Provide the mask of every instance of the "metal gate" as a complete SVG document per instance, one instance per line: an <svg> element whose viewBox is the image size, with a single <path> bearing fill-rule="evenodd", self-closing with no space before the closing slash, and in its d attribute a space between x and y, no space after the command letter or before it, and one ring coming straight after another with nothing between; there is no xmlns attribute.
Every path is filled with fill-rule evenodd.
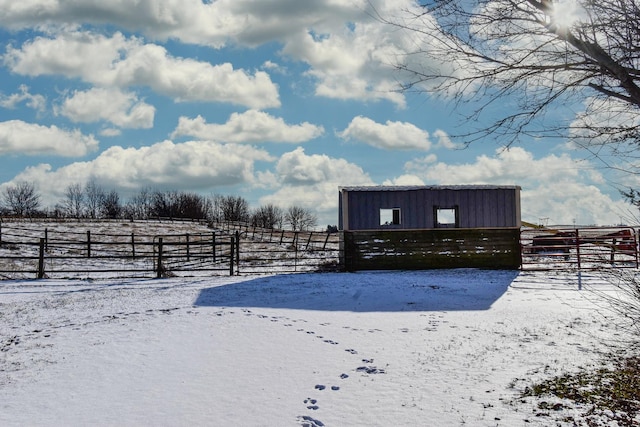
<svg viewBox="0 0 640 427"><path fill-rule="evenodd" d="M582 228L528 228L521 231L522 270L540 270L569 269L590 270L606 268L638 268L639 264L638 249L638 234L636 229L632 227L586 227Z"/></svg>

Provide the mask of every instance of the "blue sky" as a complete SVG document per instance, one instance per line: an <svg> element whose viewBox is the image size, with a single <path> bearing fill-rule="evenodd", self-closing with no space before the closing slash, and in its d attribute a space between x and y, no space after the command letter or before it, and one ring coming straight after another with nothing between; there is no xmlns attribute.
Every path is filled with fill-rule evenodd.
<svg viewBox="0 0 640 427"><path fill-rule="evenodd" d="M92 0L0 0L0 189L20 181L34 182L49 207L62 200L67 186L92 180L108 190L117 190L124 199L144 188L193 191L206 195L229 194L244 196L254 208L271 202L282 207L300 205L316 211L321 226L337 223L338 186L392 184L486 184L522 186L522 220L537 222L546 217L551 224L613 224L627 220L632 209L621 200L617 188L636 185L619 178L561 140L523 140L506 151L497 140L477 141L464 150L448 137L486 124L464 121L465 107L435 95L399 93L397 85L408 78L392 68L395 60L415 48L413 36L371 19L371 4L387 16L398 16L413 3L405 0L320 0L308 3L297 0L217 0L140 0L136 2ZM560 108L554 113L571 119L578 111ZM425 55L415 60L423 66L433 65ZM500 108L510 109L507 99Z"/></svg>

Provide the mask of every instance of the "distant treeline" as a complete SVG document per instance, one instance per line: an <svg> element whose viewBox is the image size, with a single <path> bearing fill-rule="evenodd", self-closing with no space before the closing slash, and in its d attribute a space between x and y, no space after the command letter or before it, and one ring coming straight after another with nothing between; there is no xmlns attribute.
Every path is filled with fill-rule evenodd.
<svg viewBox="0 0 640 427"><path fill-rule="evenodd" d="M249 223L253 226L267 228L288 228L292 230L310 230L317 226L317 216L307 208L296 206L290 206L285 209L269 203L252 210L247 200L240 196L224 195L203 196L192 192L178 191L165 191L148 188L143 189L124 202L116 190L106 190L93 180L83 185L78 183L69 185L65 190L63 199L50 208L43 208L41 204L41 196L32 182L22 182L6 187L0 196L0 215L29 218L40 217L104 219L133 219L140 220L157 218L194 219L204 219L210 222L236 221ZM335 231L336 226L327 226L328 231Z"/></svg>

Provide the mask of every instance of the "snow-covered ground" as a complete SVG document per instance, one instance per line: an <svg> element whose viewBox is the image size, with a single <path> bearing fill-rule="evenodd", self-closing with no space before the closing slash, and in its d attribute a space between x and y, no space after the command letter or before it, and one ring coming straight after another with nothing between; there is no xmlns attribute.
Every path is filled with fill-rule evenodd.
<svg viewBox="0 0 640 427"><path fill-rule="evenodd" d="M593 289L613 293L613 289L594 276L552 272L462 270L342 273L196 278L42 281L0 281L0 426L167 426L190 425L225 426L517 426L547 425L572 413L541 415L533 401L520 402L516 395L534 381L599 363L599 355L618 334Z"/></svg>

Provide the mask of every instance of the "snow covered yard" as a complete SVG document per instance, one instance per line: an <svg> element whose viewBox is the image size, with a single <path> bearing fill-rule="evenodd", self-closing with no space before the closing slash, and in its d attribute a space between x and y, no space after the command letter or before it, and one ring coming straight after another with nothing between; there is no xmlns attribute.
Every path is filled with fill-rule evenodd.
<svg viewBox="0 0 640 427"><path fill-rule="evenodd" d="M597 352L619 337L591 288L613 293L613 288L593 276L575 273L462 270L342 273L230 277L75 281L0 281L0 425L131 426L213 425L218 426L405 426L515 426L548 425L575 413L570 409L542 416L533 401L520 402L517 396L530 382L599 363Z"/></svg>

